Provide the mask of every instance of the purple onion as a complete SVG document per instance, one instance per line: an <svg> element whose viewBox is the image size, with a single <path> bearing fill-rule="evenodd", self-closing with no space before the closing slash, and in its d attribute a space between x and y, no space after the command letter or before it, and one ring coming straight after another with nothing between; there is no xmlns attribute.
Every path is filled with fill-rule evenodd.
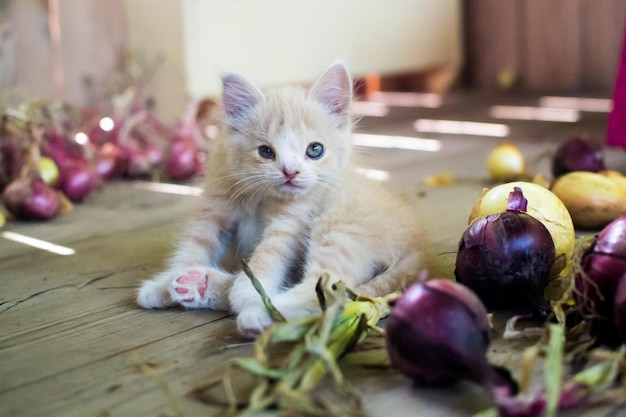
<svg viewBox="0 0 626 417"><path fill-rule="evenodd" d="M100 179L94 168L86 163L81 162L77 162L71 165L67 164L63 172L62 170L58 187L71 201L76 202L82 201L95 189L98 184Z"/></svg>
<svg viewBox="0 0 626 417"><path fill-rule="evenodd" d="M59 195L38 176L16 179L7 186L2 194L2 201L7 210L15 217L22 220L48 220L54 218L59 214L61 205Z"/></svg>
<svg viewBox="0 0 626 417"><path fill-rule="evenodd" d="M167 177L174 181L183 181L188 180L202 173L203 169L203 154L193 140L177 140L172 142L164 167Z"/></svg>
<svg viewBox="0 0 626 417"><path fill-rule="evenodd" d="M153 171L162 163L164 155L161 146L155 142L145 141L135 138L131 138L125 142L123 146L127 152L128 156L128 167L125 173L132 177L144 177L152 175Z"/></svg>
<svg viewBox="0 0 626 417"><path fill-rule="evenodd" d="M386 326L387 348L392 364L401 372L418 383L429 384L450 384L464 378L482 383L492 371L485 355L490 342L487 312L479 299L469 289L452 281L440 279L432 279L422 283L414 284L394 303L392 312L388 318Z"/></svg>
<svg viewBox="0 0 626 417"><path fill-rule="evenodd" d="M621 278L619 283L617 287L614 302L614 323L616 327L618 333L621 338L622 343L626 343L626 273Z"/></svg>
<svg viewBox="0 0 626 417"><path fill-rule="evenodd" d="M504 417L538 417L543 415L548 403L546 389L532 389L519 394L517 384L506 369L491 366L486 357L490 342L490 328L487 317L487 310L478 297L469 289L461 284L443 279L432 279L411 286L393 305L392 311L387 319L386 330L387 351L392 364L397 370L417 383L432 385L447 385L465 379L478 383L491 398L500 415ZM570 409L585 405L590 395L589 387L582 381L574 381L578 383L566 385L560 394L557 409Z"/></svg>
<svg viewBox="0 0 626 417"><path fill-rule="evenodd" d="M543 294L544 289L550 280L550 272L555 260L555 245L547 228L538 220L526 213L526 201L519 187L515 187L514 191L510 194L507 211L476 219L464 232L460 241L454 271L457 281L474 291L488 308L530 308L537 313L544 313L548 306Z"/></svg>
<svg viewBox="0 0 626 417"><path fill-rule="evenodd" d="M562 143L557 150L553 158L552 165L552 171L554 178L573 171L581 171L598 172L606 169L604 159L602 146L597 142L590 138L585 136L571 138Z"/></svg>
<svg viewBox="0 0 626 417"><path fill-rule="evenodd" d="M603 343L614 344L619 343L618 326L623 326L623 313L619 318L615 310L615 304L618 294L621 302L622 292L618 292L618 287L625 278L626 270L626 215L616 219L604 228L593 240L591 244L583 253L579 262L580 271L575 275L575 299L580 308L581 314L592 322L592 333ZM620 303L620 312L623 308Z"/></svg>

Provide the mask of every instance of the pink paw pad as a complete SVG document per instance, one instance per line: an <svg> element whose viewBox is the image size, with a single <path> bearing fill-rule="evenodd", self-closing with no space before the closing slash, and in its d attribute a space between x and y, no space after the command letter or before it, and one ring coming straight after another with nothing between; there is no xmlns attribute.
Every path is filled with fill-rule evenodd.
<svg viewBox="0 0 626 417"><path fill-rule="evenodd" d="M189 286L194 286L200 296L200 297L204 297L207 287L207 278L200 271L194 270L190 270L187 275L180 276L176 281L177 285L178 284ZM179 294L187 294L190 292L190 288L178 287L174 290ZM190 302L194 301L193 297L184 300L182 301Z"/></svg>

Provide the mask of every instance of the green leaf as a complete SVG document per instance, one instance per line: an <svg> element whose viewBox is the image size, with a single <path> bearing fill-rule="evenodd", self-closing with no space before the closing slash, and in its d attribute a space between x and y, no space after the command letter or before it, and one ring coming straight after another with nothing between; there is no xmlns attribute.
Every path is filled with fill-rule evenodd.
<svg viewBox="0 0 626 417"><path fill-rule="evenodd" d="M283 322L287 320L284 317L280 312L273 304L270 298L265 291L261 284L255 276L247 263L243 258L241 260L242 269L251 281L255 289L260 295L266 308L268 311L273 321L278 322Z"/></svg>
<svg viewBox="0 0 626 417"><path fill-rule="evenodd" d="M614 359L606 360L579 372L572 377L571 381L587 386L589 389L590 393L598 392L610 387L616 380L620 371L620 360L624 355L626 346L622 345Z"/></svg>
<svg viewBox="0 0 626 417"><path fill-rule="evenodd" d="M474 414L470 417L499 417L499 413L497 409L498 408L493 407L488 409L487 409Z"/></svg>
<svg viewBox="0 0 626 417"><path fill-rule="evenodd" d="M562 382L563 362L564 326L560 324L551 324L549 327L549 334L550 334L544 372L544 379L546 387L546 402L545 417L556 417L559 399L560 398Z"/></svg>
<svg viewBox="0 0 626 417"><path fill-rule="evenodd" d="M284 375L284 371L280 370L273 369L269 369L262 366L256 359L252 358L243 357L233 358L233 363L237 366L255 375L262 377L273 379L279 379Z"/></svg>

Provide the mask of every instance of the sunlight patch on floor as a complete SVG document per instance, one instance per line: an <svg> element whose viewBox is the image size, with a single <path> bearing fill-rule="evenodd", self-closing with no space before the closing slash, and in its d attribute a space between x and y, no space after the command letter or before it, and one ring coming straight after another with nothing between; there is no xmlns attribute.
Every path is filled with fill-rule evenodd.
<svg viewBox="0 0 626 417"><path fill-rule="evenodd" d="M60 255L72 255L76 253L74 249L62 246L46 241L20 234L8 231L5 231L0 234L0 236L8 240L9 240L46 251Z"/></svg>
<svg viewBox="0 0 626 417"><path fill-rule="evenodd" d="M539 105L543 107L560 108L571 109L588 112L610 112L612 109L613 103L612 99L591 98L567 97L546 96L539 98Z"/></svg>
<svg viewBox="0 0 626 417"><path fill-rule="evenodd" d="M399 149L432 152L437 152L441 150L443 144L438 140L413 137L398 136L369 134L361 134L357 133L353 135L353 144L357 146L380 148Z"/></svg>
<svg viewBox="0 0 626 417"><path fill-rule="evenodd" d="M360 174L370 179L383 182L389 180L390 174L388 171L371 169L360 168L356 168L355 171Z"/></svg>
<svg viewBox="0 0 626 417"><path fill-rule="evenodd" d="M573 123L580 120L579 110L556 108L525 106L511 106L497 105L490 107L489 112L490 117L498 119L529 120L565 122Z"/></svg>
<svg viewBox="0 0 626 417"><path fill-rule="evenodd" d="M374 92L368 93L367 97L367 101L372 102L376 102L385 104L389 106L404 107L416 107L437 108L441 106L443 101L442 97L438 94L432 93L395 92L378 91Z"/></svg>
<svg viewBox="0 0 626 417"><path fill-rule="evenodd" d="M351 110L354 115L359 116L382 117L386 117L389 113L389 106L383 103L367 101L356 101L352 103Z"/></svg>
<svg viewBox="0 0 626 417"><path fill-rule="evenodd" d="M420 119L414 122L414 127L418 132L441 133L486 136L501 137L505 137L509 135L510 130L508 126L504 124L485 123L477 122L446 120Z"/></svg>
<svg viewBox="0 0 626 417"><path fill-rule="evenodd" d="M147 181L133 181L133 185L138 188L144 189L150 191L170 194L183 195L197 196L201 195L203 191L201 187L181 185L180 184L162 183L153 182Z"/></svg>

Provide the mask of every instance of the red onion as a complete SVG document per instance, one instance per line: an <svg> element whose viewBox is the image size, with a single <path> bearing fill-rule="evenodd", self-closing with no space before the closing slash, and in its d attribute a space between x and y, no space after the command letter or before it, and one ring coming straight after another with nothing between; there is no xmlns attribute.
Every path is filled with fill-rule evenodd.
<svg viewBox="0 0 626 417"><path fill-rule="evenodd" d="M604 159L602 146L591 138L584 136L579 137L574 137L567 140L559 146L553 158L552 165L552 171L554 178L573 171L581 171L598 172L606 169Z"/></svg>
<svg viewBox="0 0 626 417"><path fill-rule="evenodd" d="M128 169L128 160L129 156L127 151L116 144L112 142L107 143L96 149L93 162L95 170L101 178L107 181L120 176Z"/></svg>
<svg viewBox="0 0 626 417"><path fill-rule="evenodd" d="M442 279L433 279L410 286L394 304L386 324L386 344L391 364L403 374L417 383L433 385L450 384L465 379L478 383L492 399L498 415L505 417L540 417L549 406L560 410L571 409L586 405L595 388L594 383L577 375L566 380L558 396L557 404L553 403L546 387L531 387L527 391L519 393L517 384L506 369L491 366L486 356L490 341L489 328L486 309L479 298L469 289L461 284ZM550 343L549 349L562 350L562 345ZM562 359L548 355L547 361ZM562 332L557 332L554 336L558 342Z"/></svg>
<svg viewBox="0 0 626 417"><path fill-rule="evenodd" d="M535 313L543 313L549 308L542 292L550 279L550 272L555 260L555 247L552 237L543 223L526 213L527 203L519 187L515 187L508 200L508 211L490 215L474 220L463 234L459 245L454 272L458 282L465 285L474 291L488 308L533 308Z"/></svg>
<svg viewBox="0 0 626 417"><path fill-rule="evenodd" d="M616 290L615 298L614 303L614 323L623 343L626 343L626 274L621 276L621 278Z"/></svg>
<svg viewBox="0 0 626 417"><path fill-rule="evenodd" d="M574 295L582 315L592 321L592 333L598 337L600 342L614 344L619 342L615 319L620 320L618 326L623 326L623 315L618 318L615 314L615 304L616 296L623 297L623 292L618 294L618 285L625 280L626 268L626 215L618 218L605 227L593 240L591 244L583 253L578 264L579 270L575 277L575 284L576 290Z"/></svg>
<svg viewBox="0 0 626 417"><path fill-rule="evenodd" d="M386 326L387 349L392 363L399 371L419 383L432 384L450 384L462 379L468 379L481 383L491 372L491 368L486 359L486 352L490 341L487 311L477 296L464 286L448 280L432 279L422 283L414 284L394 303L392 312L388 318Z"/></svg>
<svg viewBox="0 0 626 417"><path fill-rule="evenodd" d="M72 143L64 138L60 133L54 131L48 133L45 137L42 147L44 154L52 158L57 165L59 169L60 176L56 187L60 190L73 202L79 202L85 199L95 188L98 183L99 179L95 171L84 154L84 149L77 144Z"/></svg>
<svg viewBox="0 0 626 417"><path fill-rule="evenodd" d="M517 398L517 384L505 369L493 367L488 361L486 356L490 341L490 328L485 307L477 296L465 286L445 279L433 279L412 285L394 304L386 324L386 343L390 361L394 367L417 383L432 385L448 385L464 379L478 383L490 394L501 414L508 417L536 417L540 415L545 405L543 398L531 398L529 402L524 398Z"/></svg>
<svg viewBox="0 0 626 417"><path fill-rule="evenodd" d="M128 167L126 173L132 177L137 177L148 176L152 174L154 169L163 161L163 149L157 144L149 141L129 140L124 146L128 153Z"/></svg>
<svg viewBox="0 0 626 417"><path fill-rule="evenodd" d="M193 140L186 139L182 139L173 142L170 147L168 155L166 159L164 168L167 177L174 181L183 181L188 180L202 173L203 169L203 154Z"/></svg>
<svg viewBox="0 0 626 417"><path fill-rule="evenodd" d="M60 210L60 200L59 195L38 176L32 176L15 180L6 187L2 195L2 201L8 211L17 218L23 220L48 220L57 216Z"/></svg>
<svg viewBox="0 0 626 417"><path fill-rule="evenodd" d="M72 202L79 202L83 200L95 189L99 182L99 178L95 170L89 164L77 161L77 162L71 165L66 165L59 182L58 187Z"/></svg>

